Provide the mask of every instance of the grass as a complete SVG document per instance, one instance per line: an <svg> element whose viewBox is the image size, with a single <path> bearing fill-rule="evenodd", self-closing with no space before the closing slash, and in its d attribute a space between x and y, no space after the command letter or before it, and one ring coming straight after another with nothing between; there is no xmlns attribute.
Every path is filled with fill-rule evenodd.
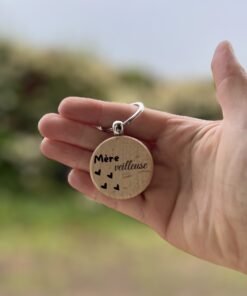
<svg viewBox="0 0 247 296"><path fill-rule="evenodd" d="M245 295L247 286L245 276L239 273L207 263L184 253L169 245L150 229L134 220L86 200L80 195L70 191L66 197L47 202L47 198L20 198L14 200L10 197L1 199L0 220L0 295L26 296L33 295L83 295L87 296L106 295L183 295Z"/></svg>

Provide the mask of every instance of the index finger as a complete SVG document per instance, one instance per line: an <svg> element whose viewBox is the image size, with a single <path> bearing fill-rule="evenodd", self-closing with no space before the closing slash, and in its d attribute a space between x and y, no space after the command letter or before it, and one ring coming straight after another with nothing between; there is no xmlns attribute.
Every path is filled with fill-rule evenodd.
<svg viewBox="0 0 247 296"><path fill-rule="evenodd" d="M124 121L136 111L136 106L131 104L112 102L107 102L99 100L79 97L69 97L64 99L63 99L59 106L58 111L61 115L72 120L78 121L95 126L110 127L115 120L119 120ZM156 140L160 132L164 126L166 120L171 114L166 113L145 108L143 113L133 122L125 128L125 133L134 136L138 137L143 140L152 141Z"/></svg>

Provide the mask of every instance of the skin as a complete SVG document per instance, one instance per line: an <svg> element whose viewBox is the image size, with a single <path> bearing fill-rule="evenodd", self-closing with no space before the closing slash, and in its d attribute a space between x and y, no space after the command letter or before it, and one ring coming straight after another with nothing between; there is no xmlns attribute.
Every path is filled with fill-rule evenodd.
<svg viewBox="0 0 247 296"><path fill-rule="evenodd" d="M231 46L228 42L224 41L217 46L212 62L212 69L216 90L217 99L222 109L223 119L216 121L202 120L148 109L133 123L126 128L125 133L141 140L149 147L154 159L154 174L150 185L143 194L128 200L116 200L103 196L93 185L89 175L89 161L93 151L99 143L112 135L97 130L95 126L110 126L114 120L124 120L135 110L134 106L121 103L106 102L85 98L70 97L62 100L58 108L58 114L47 114L42 117L38 125L40 133L44 138L41 144L41 152L47 157L64 164L72 168L67 180L71 186L90 198L109 207L132 217L148 225L163 238L176 247L205 260L246 273L247 273L247 75L236 59Z"/></svg>

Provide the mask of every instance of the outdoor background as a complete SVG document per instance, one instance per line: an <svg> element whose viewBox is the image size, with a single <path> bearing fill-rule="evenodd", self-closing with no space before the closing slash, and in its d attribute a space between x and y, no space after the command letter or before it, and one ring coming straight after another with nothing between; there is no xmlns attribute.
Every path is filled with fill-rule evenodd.
<svg viewBox="0 0 247 296"><path fill-rule="evenodd" d="M90 201L67 185L68 168L43 157L38 150L41 138L37 130L37 122L44 113L56 112L59 102L65 97L70 95L97 98L103 100L129 102L141 100L149 107L161 110L208 119L220 119L221 115L215 96L210 67L211 60L215 47L221 40L228 39L233 43L236 53L243 65L247 66L246 2L240 0L230 1L191 1L133 0L117 1L110 0L34 1L0 0L0 296L81 295L85 296L158 295L180 296L209 295L247 295L247 278L240 273L210 264L179 251L165 242L147 227L125 216Z"/></svg>

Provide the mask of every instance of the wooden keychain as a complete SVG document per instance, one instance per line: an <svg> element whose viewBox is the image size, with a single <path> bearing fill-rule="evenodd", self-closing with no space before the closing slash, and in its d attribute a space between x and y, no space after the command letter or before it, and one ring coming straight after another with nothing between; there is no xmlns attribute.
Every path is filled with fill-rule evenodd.
<svg viewBox="0 0 247 296"><path fill-rule="evenodd" d="M134 105L138 107L137 111L125 121L114 121L111 128L107 128L99 127L100 130L107 132L113 133L113 136L101 143L93 152L90 162L90 174L92 181L96 187L102 194L115 199L128 199L136 196L143 192L147 187L151 180L153 172L153 161L151 153L145 145L140 141L132 137L124 135L124 128L136 119L144 110L144 105L140 102L134 103Z"/></svg>

